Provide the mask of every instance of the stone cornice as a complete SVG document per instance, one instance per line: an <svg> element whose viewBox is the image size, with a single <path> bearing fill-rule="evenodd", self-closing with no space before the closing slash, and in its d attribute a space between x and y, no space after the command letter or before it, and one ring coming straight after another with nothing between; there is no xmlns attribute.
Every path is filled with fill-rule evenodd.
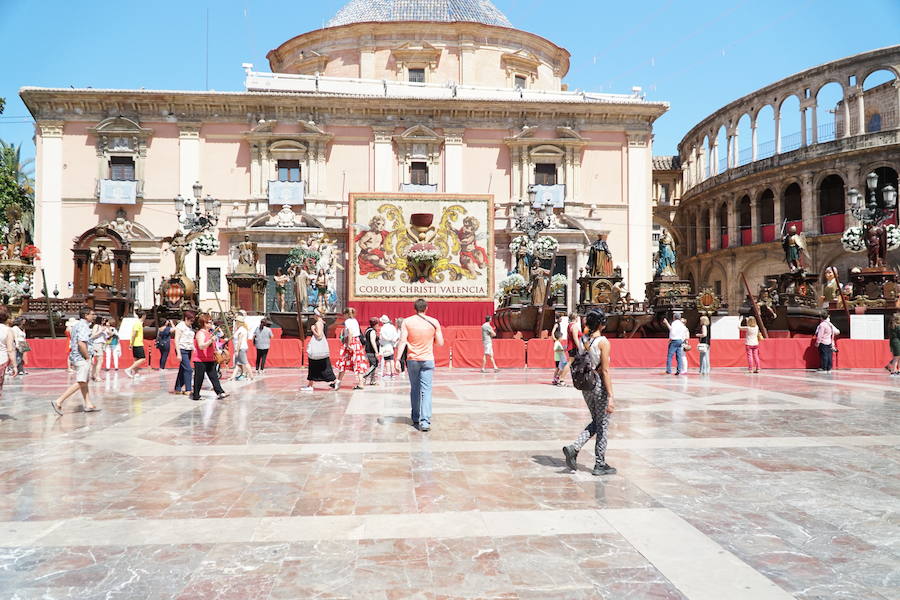
<svg viewBox="0 0 900 600"><path fill-rule="evenodd" d="M123 115L147 121L194 122L230 122L247 120L248 115L285 120L306 119L311 112L327 114L330 122L362 120L371 121L395 116L430 114L439 128L441 120L456 122L521 120L524 116L530 122L551 119L555 122L578 119L595 124L628 124L630 129L647 127L667 110L667 104L650 102L633 103L599 102L503 101L492 100L361 97L296 93L183 91L157 90L111 90L25 87L20 90L20 96L35 119L95 120L100 121L112 115Z"/></svg>

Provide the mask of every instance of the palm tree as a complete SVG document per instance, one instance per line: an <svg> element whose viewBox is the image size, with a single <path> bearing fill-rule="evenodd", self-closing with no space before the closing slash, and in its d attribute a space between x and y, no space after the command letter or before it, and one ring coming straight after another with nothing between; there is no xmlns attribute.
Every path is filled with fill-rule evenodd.
<svg viewBox="0 0 900 600"><path fill-rule="evenodd" d="M16 181L25 193L28 199L27 205L21 207L23 212L22 217L22 223L29 235L33 235L34 217L34 158L29 158L23 161L21 157L21 144L16 145L0 140L0 168L9 169Z"/></svg>

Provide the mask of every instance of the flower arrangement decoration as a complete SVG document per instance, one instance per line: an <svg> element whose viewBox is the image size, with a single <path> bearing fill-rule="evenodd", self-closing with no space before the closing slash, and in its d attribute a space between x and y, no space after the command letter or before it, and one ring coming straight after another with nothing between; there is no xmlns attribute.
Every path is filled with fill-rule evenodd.
<svg viewBox="0 0 900 600"><path fill-rule="evenodd" d="M439 250L435 245L428 243L416 243L409 247L406 253L406 257L408 261L419 263L429 262L433 262L439 259L441 255Z"/></svg>
<svg viewBox="0 0 900 600"><path fill-rule="evenodd" d="M556 274L551 277L550 282L550 288L552 292L557 293L563 291L566 287L568 283L568 279L565 275L561 274Z"/></svg>
<svg viewBox="0 0 900 600"><path fill-rule="evenodd" d="M194 241L197 251L206 256L214 255L219 250L220 244L217 236L208 230L201 235Z"/></svg>
<svg viewBox="0 0 900 600"><path fill-rule="evenodd" d="M22 251L21 256L23 258L35 259L36 260L40 258L40 252L39 248L34 245L29 244L24 247Z"/></svg>
<svg viewBox="0 0 900 600"><path fill-rule="evenodd" d="M23 284L12 280L0 279L0 296L5 297L11 302L26 295Z"/></svg>
<svg viewBox="0 0 900 600"><path fill-rule="evenodd" d="M841 244L846 251L856 253L864 251L865 247L862 228L858 226L854 226L848 228L843 234L841 238Z"/></svg>
<svg viewBox="0 0 900 600"><path fill-rule="evenodd" d="M498 299L506 298L514 292L520 291L526 288L527 283L523 276L517 273L512 273L497 283L498 290L495 296Z"/></svg>
<svg viewBox="0 0 900 600"><path fill-rule="evenodd" d="M286 263L287 266L308 264L309 263L318 263L321 255L317 250L305 247L294 247L289 253Z"/></svg>
<svg viewBox="0 0 900 600"><path fill-rule="evenodd" d="M559 244L557 240L550 236L540 236L535 244L535 252L540 255L550 257L557 249Z"/></svg>
<svg viewBox="0 0 900 600"><path fill-rule="evenodd" d="M525 253L530 254L534 252L534 244L527 236L521 235L514 238L510 243L509 247L512 254L515 255L519 254L522 249Z"/></svg>
<svg viewBox="0 0 900 600"><path fill-rule="evenodd" d="M887 250L895 250L900 248L900 228L890 223L886 228L886 240Z"/></svg>

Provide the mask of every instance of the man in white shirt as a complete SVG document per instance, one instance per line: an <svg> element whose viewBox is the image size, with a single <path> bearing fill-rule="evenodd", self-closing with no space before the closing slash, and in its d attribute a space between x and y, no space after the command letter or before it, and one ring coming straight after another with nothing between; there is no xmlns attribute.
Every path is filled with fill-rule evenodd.
<svg viewBox="0 0 900 600"><path fill-rule="evenodd" d="M683 347L684 343L690 336L687 326L682 322L682 316L680 312L673 313L673 321L671 324L665 319L664 323L669 329L669 341L666 360L666 374L672 374L671 365L673 355L676 359L675 374L679 375L687 372L682 370L682 366L685 360Z"/></svg>

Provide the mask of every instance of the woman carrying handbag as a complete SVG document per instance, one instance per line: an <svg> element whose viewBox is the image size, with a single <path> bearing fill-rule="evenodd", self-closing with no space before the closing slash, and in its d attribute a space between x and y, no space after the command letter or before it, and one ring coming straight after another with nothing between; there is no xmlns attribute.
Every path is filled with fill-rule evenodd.
<svg viewBox="0 0 900 600"><path fill-rule="evenodd" d="M300 391L312 392L314 388L314 382L321 381L331 383L336 379L331 366L329 346L325 334L325 323L320 308L315 308L315 321L312 327L312 337L307 345L308 366L307 383Z"/></svg>
<svg viewBox="0 0 900 600"><path fill-rule="evenodd" d="M208 377L219 400L229 396L221 387L217 370L215 338L212 331L213 323L209 314L201 314L198 318L198 330L194 338L194 377L192 395L192 400L200 402L200 391L204 380L204 376Z"/></svg>

